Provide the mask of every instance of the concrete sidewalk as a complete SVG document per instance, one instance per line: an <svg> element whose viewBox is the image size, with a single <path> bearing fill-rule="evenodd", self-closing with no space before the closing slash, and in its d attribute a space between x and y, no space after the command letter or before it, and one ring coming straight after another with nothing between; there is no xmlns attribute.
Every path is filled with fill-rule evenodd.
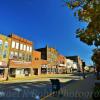
<svg viewBox="0 0 100 100"><path fill-rule="evenodd" d="M67 85L60 90L59 95L54 97L54 96L51 95L51 94L41 99L42 100L91 100L92 93L94 85L95 79L93 75L91 75L84 80L79 80L75 82L73 82Z"/></svg>
<svg viewBox="0 0 100 100"><path fill-rule="evenodd" d="M73 74L60 74L62 75L58 74L56 75L47 75L35 76L23 78L11 78L7 81L0 81L0 84L4 84L15 83L28 82L32 82L45 81L50 81L51 78L55 79L56 78L60 80L60 82L66 82L74 79L77 80L78 80L82 77L78 76L74 76Z"/></svg>

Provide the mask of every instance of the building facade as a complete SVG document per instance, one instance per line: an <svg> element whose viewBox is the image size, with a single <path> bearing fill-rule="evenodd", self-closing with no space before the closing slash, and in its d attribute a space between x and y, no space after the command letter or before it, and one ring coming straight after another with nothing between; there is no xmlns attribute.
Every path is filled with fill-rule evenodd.
<svg viewBox="0 0 100 100"><path fill-rule="evenodd" d="M59 54L57 58L58 68L58 74L62 74L66 73L66 58L62 55Z"/></svg>
<svg viewBox="0 0 100 100"><path fill-rule="evenodd" d="M32 42L18 36L14 34L12 34L9 36L11 39L10 53L9 64L9 75L12 77L19 77L26 76L30 76L32 72L31 73L32 69L32 49L33 45Z"/></svg>
<svg viewBox="0 0 100 100"><path fill-rule="evenodd" d="M33 74L34 75L47 74L47 60L45 60L41 59L41 52L37 51L34 50L33 53L33 58L32 62Z"/></svg>
<svg viewBox="0 0 100 100"><path fill-rule="evenodd" d="M9 57L10 49L11 39L6 36L5 36L1 34L0 35L0 79L6 79L8 75L8 67Z"/></svg>
<svg viewBox="0 0 100 100"><path fill-rule="evenodd" d="M74 63L77 64L77 71L82 71L82 61L80 57L78 56L68 56L65 58L72 60L73 60Z"/></svg>
<svg viewBox="0 0 100 100"><path fill-rule="evenodd" d="M57 73L58 70L57 65L58 65L57 58L59 54L57 50L54 48L53 48L46 46L46 47L38 49L35 50L42 52L41 53L41 59L46 60L47 60L48 63L47 68L47 73L49 74L53 74Z"/></svg>

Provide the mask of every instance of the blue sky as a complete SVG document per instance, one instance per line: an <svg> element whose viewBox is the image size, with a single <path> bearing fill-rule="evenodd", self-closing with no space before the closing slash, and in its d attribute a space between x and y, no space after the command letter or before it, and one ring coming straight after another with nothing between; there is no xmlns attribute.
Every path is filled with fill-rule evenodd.
<svg viewBox="0 0 100 100"><path fill-rule="evenodd" d="M12 32L13 32L22 37L30 40L34 42L34 48L39 48L43 47L47 44L51 47L53 47L57 49L60 53L66 56L73 55L79 55L82 59L86 61L87 64L91 64L91 60L90 59L92 52L93 47L88 46L80 41L80 40L75 37L75 30L79 27L84 27L85 25L84 23L80 23L76 17L74 17L73 12L65 6L63 0L0 0L0 31L1 33L5 33L7 35Z"/></svg>

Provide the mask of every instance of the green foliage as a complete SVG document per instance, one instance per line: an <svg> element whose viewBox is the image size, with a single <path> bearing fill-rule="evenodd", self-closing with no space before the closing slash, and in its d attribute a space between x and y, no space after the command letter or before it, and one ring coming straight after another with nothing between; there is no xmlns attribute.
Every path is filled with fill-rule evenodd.
<svg viewBox="0 0 100 100"><path fill-rule="evenodd" d="M92 58L92 62L93 60L95 64L99 66L100 66L100 49L94 49L93 52L94 52Z"/></svg>
<svg viewBox="0 0 100 100"><path fill-rule="evenodd" d="M87 44L90 45L100 46L100 0L64 0L68 7L72 9L75 9L76 7L76 11L74 15L77 17L78 17L79 21L87 22L88 24L86 28L82 29L77 29L76 32L76 37L80 38L80 41L82 41Z"/></svg>

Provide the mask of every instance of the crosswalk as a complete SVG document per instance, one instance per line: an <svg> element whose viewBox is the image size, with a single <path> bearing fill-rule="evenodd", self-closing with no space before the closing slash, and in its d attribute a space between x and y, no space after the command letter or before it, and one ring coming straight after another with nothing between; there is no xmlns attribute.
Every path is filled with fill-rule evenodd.
<svg viewBox="0 0 100 100"><path fill-rule="evenodd" d="M3 97L7 96L10 97L16 96L21 97L19 96L23 97L21 96L27 97L25 96L29 97L42 96L46 95L46 94L48 90L48 95L51 91L51 89L50 84L45 83L41 83L35 84L32 83L28 84L19 84L15 85L17 84L13 85L15 84L8 86L6 86L6 85L1 88L0 91L0 98Z"/></svg>

